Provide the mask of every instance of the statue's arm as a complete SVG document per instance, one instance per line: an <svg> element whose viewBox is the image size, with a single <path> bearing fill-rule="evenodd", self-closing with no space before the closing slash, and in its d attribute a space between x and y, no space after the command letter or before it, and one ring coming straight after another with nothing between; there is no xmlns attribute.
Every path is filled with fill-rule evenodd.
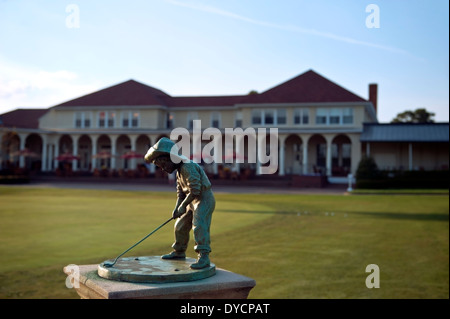
<svg viewBox="0 0 450 319"><path fill-rule="evenodd" d="M180 178L186 179L189 190L187 196L179 186L177 188L178 197L177 204L176 209L177 207L177 212L174 211L174 218L182 216L186 211L187 207L195 198L201 194L201 187L200 176L197 170L187 165L183 165L183 166L180 170Z"/></svg>
<svg viewBox="0 0 450 319"><path fill-rule="evenodd" d="M182 204L186 197L186 196L178 182L177 183L177 199L174 210L173 209L172 215L174 219L179 217L183 214L179 214L178 212L179 208Z"/></svg>

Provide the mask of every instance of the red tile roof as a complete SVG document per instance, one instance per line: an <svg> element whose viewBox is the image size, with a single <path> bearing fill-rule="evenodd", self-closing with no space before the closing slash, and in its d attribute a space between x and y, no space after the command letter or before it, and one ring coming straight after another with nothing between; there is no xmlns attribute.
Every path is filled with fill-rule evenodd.
<svg viewBox="0 0 450 319"><path fill-rule="evenodd" d="M173 97L160 90L133 80L127 81L55 106L123 106L146 105L161 105L171 107L194 107L203 106L207 107L222 106L232 106L236 104L251 103L289 103L340 102L363 102L368 101L345 89L315 72L311 70L298 76L260 94L248 95L220 96L207 96Z"/></svg>
<svg viewBox="0 0 450 319"><path fill-rule="evenodd" d="M128 81L103 89L63 103L55 106L111 106L144 105L164 105L163 98L171 97L160 90L133 80L128 80Z"/></svg>
<svg viewBox="0 0 450 319"><path fill-rule="evenodd" d="M368 101L354 94L340 86L320 75L312 70L310 70L298 76L268 90L258 95L251 96L252 102L259 103L309 103L332 102L365 102Z"/></svg>
<svg viewBox="0 0 450 319"><path fill-rule="evenodd" d="M17 127L24 128L37 129L39 125L38 121L40 117L46 113L49 109L17 109L0 115L0 127L4 126L5 127Z"/></svg>

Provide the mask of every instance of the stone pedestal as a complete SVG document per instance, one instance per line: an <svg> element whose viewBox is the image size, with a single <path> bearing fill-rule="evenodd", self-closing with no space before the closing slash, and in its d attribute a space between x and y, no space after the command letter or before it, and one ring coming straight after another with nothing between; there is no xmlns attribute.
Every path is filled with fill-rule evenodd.
<svg viewBox="0 0 450 319"><path fill-rule="evenodd" d="M64 272L69 276L68 280L82 299L88 299L246 299L250 291L257 283L252 279L223 269L216 268L216 274L211 277L199 280L184 282L162 283L138 283L115 281L103 278L98 275L98 264L92 265L83 265L79 266L71 265L64 267Z"/></svg>
<svg viewBox="0 0 450 319"><path fill-rule="evenodd" d="M138 257L126 257L119 260L113 266L107 267L104 263L113 265L113 260L108 260L102 263L98 267L98 275L103 278L119 281L142 283L157 283L184 282L198 280L210 277L215 275L215 265L211 263L208 267L196 270L189 267L197 260L192 258L174 259L161 259L160 256L140 256Z"/></svg>

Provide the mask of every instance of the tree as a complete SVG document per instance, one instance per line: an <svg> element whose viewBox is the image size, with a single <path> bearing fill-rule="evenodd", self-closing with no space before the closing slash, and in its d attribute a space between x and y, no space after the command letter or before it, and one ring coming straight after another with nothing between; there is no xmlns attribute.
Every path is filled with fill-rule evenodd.
<svg viewBox="0 0 450 319"><path fill-rule="evenodd" d="M390 122L393 123L433 123L434 121L433 117L435 116L435 113L429 112L424 108L419 108L414 111L408 110L404 112L397 114L396 118L395 118Z"/></svg>

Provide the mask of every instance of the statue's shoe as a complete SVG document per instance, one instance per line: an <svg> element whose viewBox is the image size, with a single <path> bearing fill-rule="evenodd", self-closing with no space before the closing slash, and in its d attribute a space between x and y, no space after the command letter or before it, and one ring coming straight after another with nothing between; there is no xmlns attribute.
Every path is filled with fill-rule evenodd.
<svg viewBox="0 0 450 319"><path fill-rule="evenodd" d="M185 259L186 257L186 256L185 252L172 251L171 253L161 256L162 259Z"/></svg>
<svg viewBox="0 0 450 319"><path fill-rule="evenodd" d="M196 262L190 265L190 268L193 269L200 269L205 268L209 266L210 266L210 260L208 254L201 254L201 255Z"/></svg>

